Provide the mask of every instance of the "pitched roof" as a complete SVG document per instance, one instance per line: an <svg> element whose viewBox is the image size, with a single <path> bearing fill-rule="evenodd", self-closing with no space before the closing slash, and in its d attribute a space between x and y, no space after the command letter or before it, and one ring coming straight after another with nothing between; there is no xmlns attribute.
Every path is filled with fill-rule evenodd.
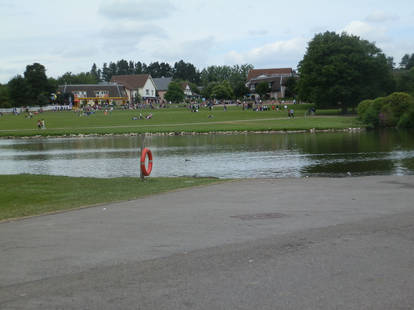
<svg viewBox="0 0 414 310"><path fill-rule="evenodd" d="M168 90L168 86L171 82L172 81L172 77L163 77L159 78L153 78L153 80L156 86L156 89L159 91L164 91Z"/></svg>
<svg viewBox="0 0 414 310"><path fill-rule="evenodd" d="M252 79L261 75L289 75L293 74L293 72L292 68L273 68L271 69L253 69L249 71L247 79L248 81Z"/></svg>
<svg viewBox="0 0 414 310"><path fill-rule="evenodd" d="M121 84L127 88L128 89L134 89L143 88L146 82L150 76L149 74L138 74L134 75L116 75L112 76L111 81L111 82L115 82Z"/></svg>
<svg viewBox="0 0 414 310"><path fill-rule="evenodd" d="M104 84L87 84L65 85L59 85L58 90L63 93L71 93L79 91L86 91L88 97L96 97L96 91L108 91L109 97L126 97L126 92L124 86L113 83L106 83Z"/></svg>

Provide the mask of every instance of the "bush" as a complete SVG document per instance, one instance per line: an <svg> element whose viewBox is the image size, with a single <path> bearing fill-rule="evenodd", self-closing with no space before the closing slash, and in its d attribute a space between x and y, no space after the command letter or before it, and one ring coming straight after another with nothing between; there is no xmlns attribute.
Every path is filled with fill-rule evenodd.
<svg viewBox="0 0 414 310"><path fill-rule="evenodd" d="M411 109L403 114L399 120L397 127L402 128L414 128L414 108L411 108Z"/></svg>
<svg viewBox="0 0 414 310"><path fill-rule="evenodd" d="M358 114L361 120L370 127L406 127L404 128L414 127L414 98L409 94L398 92L400 93L394 93L386 97L382 97L372 100L365 100L360 103L357 108Z"/></svg>

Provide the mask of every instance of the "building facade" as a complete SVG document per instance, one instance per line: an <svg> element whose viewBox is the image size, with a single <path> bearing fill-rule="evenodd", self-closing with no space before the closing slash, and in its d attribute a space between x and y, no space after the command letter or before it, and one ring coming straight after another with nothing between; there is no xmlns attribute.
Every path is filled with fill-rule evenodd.
<svg viewBox="0 0 414 310"><path fill-rule="evenodd" d="M87 84L65 85L59 85L58 90L61 94L72 94L75 102L69 102L74 105L85 104L96 105L114 103L119 104L125 104L128 99L125 88L121 85L114 83L102 83L98 84Z"/></svg>
<svg viewBox="0 0 414 310"><path fill-rule="evenodd" d="M111 82L119 84L125 87L126 93L128 97L128 101L133 104L138 94L143 100L150 101L156 99L156 86L152 78L149 74L138 74L136 75L115 75L111 77Z"/></svg>
<svg viewBox="0 0 414 310"><path fill-rule="evenodd" d="M288 78L295 76L295 71L291 68L275 68L271 69L254 69L250 70L248 74L246 86L252 94L256 94L256 86L261 83L267 83L270 91L269 94L270 98L276 99L285 97L285 92L286 88L285 83Z"/></svg>

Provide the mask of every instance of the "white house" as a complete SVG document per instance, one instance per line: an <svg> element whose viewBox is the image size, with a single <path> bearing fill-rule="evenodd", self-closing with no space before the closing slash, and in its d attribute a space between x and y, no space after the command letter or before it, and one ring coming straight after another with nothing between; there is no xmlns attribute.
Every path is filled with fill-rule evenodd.
<svg viewBox="0 0 414 310"><path fill-rule="evenodd" d="M136 75L115 75L111 77L111 82L117 83L124 86L128 96L130 102L132 102L138 93L144 100L151 99L156 99L156 85L152 78L149 74L138 74Z"/></svg>

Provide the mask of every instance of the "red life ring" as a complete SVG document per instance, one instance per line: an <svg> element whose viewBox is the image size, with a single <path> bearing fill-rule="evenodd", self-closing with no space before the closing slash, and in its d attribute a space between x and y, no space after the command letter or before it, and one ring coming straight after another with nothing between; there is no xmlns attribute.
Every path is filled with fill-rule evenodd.
<svg viewBox="0 0 414 310"><path fill-rule="evenodd" d="M147 148L144 148L142 151L140 162L141 171L144 176L149 176L152 170L153 163L152 162L152 155L151 151ZM148 170L145 166L145 161L147 154L149 162L148 165Z"/></svg>

